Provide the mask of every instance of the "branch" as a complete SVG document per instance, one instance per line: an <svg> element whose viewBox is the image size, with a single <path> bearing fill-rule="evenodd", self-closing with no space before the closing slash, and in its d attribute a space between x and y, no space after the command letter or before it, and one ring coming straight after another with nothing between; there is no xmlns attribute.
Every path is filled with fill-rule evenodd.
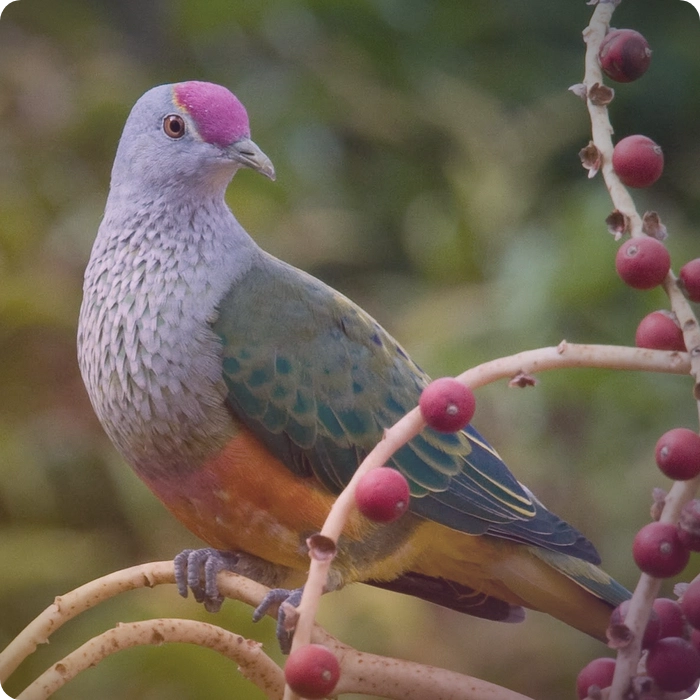
<svg viewBox="0 0 700 700"><path fill-rule="evenodd" d="M142 645L160 645L166 643L189 643L214 650L236 662L242 674L262 690L270 700L279 700L282 696L284 685L282 669L263 652L260 644L211 624L185 619L155 619L139 622L123 623L91 639L46 671L18 696L16 700L45 700L82 671L94 666L116 652ZM480 680L442 669L361 652L342 644L323 631L318 630L313 634L314 641L322 643L332 649L341 662L341 679L333 694L354 693L379 695L391 700L420 700L427 698L434 700L532 700L526 696Z"/></svg>
<svg viewBox="0 0 700 700"><path fill-rule="evenodd" d="M48 643L50 635L71 619L105 601L122 593L146 587L151 588L161 584L171 584L175 581L172 561L160 561L136 566L115 572L90 582L62 596L57 596L54 602L38 616L0 653L0 684L3 684L22 662L27 657L35 651L38 645ZM229 597L238 599L254 607L258 605L268 591L267 588L247 578L228 572L223 572L219 581L221 592Z"/></svg>
<svg viewBox="0 0 700 700"><path fill-rule="evenodd" d="M279 700L282 696L284 685L283 674L279 666L263 652L261 644L211 624L187 619L153 619L139 622L120 623L115 627L91 639L46 671L18 696L16 700L45 700L79 673L95 665L116 652L142 645L159 645L170 642L189 643L214 650L236 662L243 676L260 688L272 700Z"/></svg>
<svg viewBox="0 0 700 700"><path fill-rule="evenodd" d="M123 623L93 638L52 666L18 696L18 700L44 700L82 671L97 664L112 653L140 645L170 643L190 643L212 649L236 661L245 677L262 689L271 700L282 698L284 686L282 670L263 652L260 644L211 624L181 619L156 619L133 623ZM310 638L334 650L341 663L342 672L337 692L382 695L391 700L532 700L525 696L490 683L435 667L360 652L338 641L316 624ZM140 588L175 583L172 560L145 564L112 573L56 598L55 602L37 617L0 655L0 676L2 684L39 643L47 643L49 636L72 618L121 593ZM266 587L234 573L224 571L219 573L217 583L222 594L256 607L268 592Z"/></svg>
<svg viewBox="0 0 700 700"><path fill-rule="evenodd" d="M342 644L318 627L312 638L314 642L322 644L332 650L341 663L341 675L333 694L356 693L378 696L393 700L532 700L528 697L485 681L436 667L361 652Z"/></svg>

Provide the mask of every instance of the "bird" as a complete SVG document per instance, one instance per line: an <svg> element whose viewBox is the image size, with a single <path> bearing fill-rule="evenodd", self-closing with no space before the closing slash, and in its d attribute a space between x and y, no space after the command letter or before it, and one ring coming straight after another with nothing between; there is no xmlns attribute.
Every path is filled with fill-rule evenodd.
<svg viewBox="0 0 700 700"><path fill-rule="evenodd" d="M178 586L215 611L222 603L214 582L217 571L227 567L273 588L268 602L298 602L309 564L307 538L320 530L334 500L386 429L416 405L430 378L388 332L361 307L320 280L264 251L243 228L225 202L225 191L238 169L251 169L274 181L275 167L251 137L247 110L229 88L195 80L152 87L135 103L127 119L116 152L104 214L86 267L77 341L80 370L95 413L117 450L170 512L207 545L175 556ZM547 509L508 469L497 452L470 424L464 430L444 434L427 427L395 453L387 465L404 474L411 489L408 512L391 524L375 523L354 510L338 542L326 588L331 591L354 582L363 582L423 599L477 617L508 622L522 621L525 608L544 612L602 641L612 608L630 596L627 590L599 567L600 556L583 534Z"/></svg>

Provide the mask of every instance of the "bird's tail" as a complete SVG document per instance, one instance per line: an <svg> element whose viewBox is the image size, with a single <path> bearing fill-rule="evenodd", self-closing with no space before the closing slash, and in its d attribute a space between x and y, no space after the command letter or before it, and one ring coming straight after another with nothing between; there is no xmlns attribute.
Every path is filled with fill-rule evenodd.
<svg viewBox="0 0 700 700"><path fill-rule="evenodd" d="M545 612L578 629L605 642L611 609L630 597L630 593L603 570L593 564L566 554L526 545L527 555L505 558L495 566L501 573L510 590L520 597L526 607Z"/></svg>
<svg viewBox="0 0 700 700"><path fill-rule="evenodd" d="M452 609L486 618L513 622L524 618L518 606L544 612L602 641L606 640L606 633L611 609L630 596L629 592L604 571L593 564L570 555L488 536L471 536L441 527L439 533L434 533L433 544L416 563L413 571L388 584L381 585L398 591L411 594Z"/></svg>

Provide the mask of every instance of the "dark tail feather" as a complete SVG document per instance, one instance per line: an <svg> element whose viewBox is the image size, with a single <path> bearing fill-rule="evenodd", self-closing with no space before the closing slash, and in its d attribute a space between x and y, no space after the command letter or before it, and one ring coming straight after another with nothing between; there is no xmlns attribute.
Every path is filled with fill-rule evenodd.
<svg viewBox="0 0 700 700"><path fill-rule="evenodd" d="M393 580L389 581L368 580L363 582L380 588L417 597L435 604L477 617L497 621L514 623L521 622L525 619L525 612L522 607L513 605L460 584L443 578L429 576L412 572L408 572Z"/></svg>

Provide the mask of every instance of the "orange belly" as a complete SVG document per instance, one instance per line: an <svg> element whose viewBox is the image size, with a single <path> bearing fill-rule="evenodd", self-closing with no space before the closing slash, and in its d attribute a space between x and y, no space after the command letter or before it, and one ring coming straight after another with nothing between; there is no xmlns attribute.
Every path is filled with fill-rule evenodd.
<svg viewBox="0 0 700 700"><path fill-rule="evenodd" d="M335 497L321 488L313 478L302 478L294 474L267 451L263 444L247 429L242 428L221 451L189 475L179 477L176 483L171 479L147 480L149 487L175 516L180 521L209 545L223 550L247 552L273 563L304 571L308 568L308 555L304 544L308 536L320 530ZM364 527L359 516L354 516L345 533L360 539Z"/></svg>
<svg viewBox="0 0 700 700"><path fill-rule="evenodd" d="M335 497L323 489L315 479L298 477L271 454L251 432L242 428L221 451L188 475L167 479L147 480L149 487L180 521L209 545L226 551L245 552L303 574L308 570L307 537L321 529ZM610 607L533 554L530 547L488 536L470 536L431 522L406 516L390 526L375 526L355 511L344 529L345 547L334 564L344 582L369 579L390 580L407 570L454 581L507 602L545 611L594 636L602 637Z"/></svg>

